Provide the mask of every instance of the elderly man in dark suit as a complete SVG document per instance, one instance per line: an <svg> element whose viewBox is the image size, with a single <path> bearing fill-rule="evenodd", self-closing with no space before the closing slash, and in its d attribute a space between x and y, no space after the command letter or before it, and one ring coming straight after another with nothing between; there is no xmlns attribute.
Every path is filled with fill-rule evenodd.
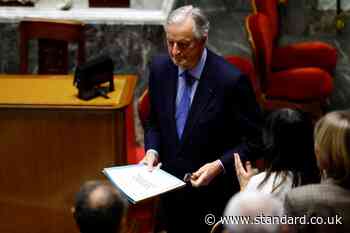
<svg viewBox="0 0 350 233"><path fill-rule="evenodd" d="M182 179L186 173L190 173L190 183L186 188L161 196L161 205L167 224L169 233L173 232L177 233L191 231L191 226L197 232L205 232L207 228L205 218L206 214L221 215L226 202L233 193L239 190L239 186L233 172L233 152L237 152L245 159L251 159L254 150L253 142L260 137L260 126L261 122L260 113L249 79L222 58L205 47L208 36L209 22L200 9L189 6L184 6L173 11L168 18L165 27L166 37L169 55L155 57L150 66L149 89L151 106L150 115L145 131L145 142L146 154L141 162L149 165L151 169L162 162L162 168L172 174Z"/></svg>

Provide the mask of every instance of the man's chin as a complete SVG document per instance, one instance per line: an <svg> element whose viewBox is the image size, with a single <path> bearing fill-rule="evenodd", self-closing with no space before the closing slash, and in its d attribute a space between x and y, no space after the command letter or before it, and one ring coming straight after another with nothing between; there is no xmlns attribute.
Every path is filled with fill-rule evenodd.
<svg viewBox="0 0 350 233"><path fill-rule="evenodd" d="M182 69L188 69L188 65L186 63L188 62L184 61L177 61L174 59L172 59L174 64L181 68Z"/></svg>

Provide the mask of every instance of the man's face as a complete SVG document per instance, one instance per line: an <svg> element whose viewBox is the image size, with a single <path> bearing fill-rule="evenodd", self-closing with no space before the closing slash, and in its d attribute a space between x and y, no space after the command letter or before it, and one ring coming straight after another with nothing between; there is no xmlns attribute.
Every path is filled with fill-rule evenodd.
<svg viewBox="0 0 350 233"><path fill-rule="evenodd" d="M206 38L202 39L197 39L193 34L193 21L189 16L183 23L179 24L171 24L166 27L166 34L168 50L170 56L173 62L177 65L184 69L191 69L195 67L199 61L201 57L205 44Z"/></svg>

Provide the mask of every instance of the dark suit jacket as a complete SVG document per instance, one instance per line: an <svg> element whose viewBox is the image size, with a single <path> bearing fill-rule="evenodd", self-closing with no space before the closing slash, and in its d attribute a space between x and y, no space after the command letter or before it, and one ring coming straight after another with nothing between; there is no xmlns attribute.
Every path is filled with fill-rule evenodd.
<svg viewBox="0 0 350 233"><path fill-rule="evenodd" d="M233 162L232 151L238 151L242 157L247 157L252 150L251 142L260 138L260 127L261 123L260 112L249 79L222 58L208 50L206 62L193 100L181 142L178 138L176 127L176 122L174 117L176 109L175 102L177 91L178 67L170 60L169 56L159 56L154 58L150 68L149 88L151 108L150 117L145 130L145 148L158 150L164 169L182 179L185 173L195 171L205 164L220 158L228 175L233 177Z"/></svg>
<svg viewBox="0 0 350 233"><path fill-rule="evenodd" d="M184 189L161 196L161 208L164 212L160 215L166 219L160 220L166 222L168 232L192 232L187 226L191 226L195 231L202 232L208 231L208 226L203 223L204 216L209 213L221 215L227 201L233 193L239 191L239 184L233 171L234 166L232 152L237 151L242 157L251 156L254 146L248 143L260 138L260 126L261 122L260 113L249 79L222 58L208 50L207 57L191 107L181 141L178 138L175 119L178 72L178 67L174 65L169 56L159 56L154 58L150 68L149 88L150 100L150 115L145 128L145 149L154 149L158 151L163 169L183 180L185 173L194 172L207 163L220 159L224 165L225 173L218 176L207 187L195 188L188 186Z"/></svg>
<svg viewBox="0 0 350 233"><path fill-rule="evenodd" d="M297 187L288 194L285 200L285 205L287 213L292 216L306 216L306 220L309 221L311 217L321 217L326 220L329 216L331 222L336 223L336 215L342 218L340 220L342 224L319 224L315 225L307 224L298 224L293 226L293 232L308 233L341 233L350 232L350 190L344 188L336 184L330 178L320 184L314 184Z"/></svg>

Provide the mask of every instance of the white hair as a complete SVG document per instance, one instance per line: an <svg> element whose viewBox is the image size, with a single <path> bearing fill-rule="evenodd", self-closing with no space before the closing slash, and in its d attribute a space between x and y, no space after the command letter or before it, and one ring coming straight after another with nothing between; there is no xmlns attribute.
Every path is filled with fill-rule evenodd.
<svg viewBox="0 0 350 233"><path fill-rule="evenodd" d="M171 12L166 21L165 27L172 24L180 24L184 22L189 16L193 19L194 24L193 27L193 31L194 35L197 39L201 39L207 37L208 35L209 28L210 24L209 21L200 8L194 7L191 5L188 5L178 8Z"/></svg>
<svg viewBox="0 0 350 233"><path fill-rule="evenodd" d="M277 224L256 224L252 223L257 216L278 217L282 217L284 211L283 202L275 197L269 194L265 194L260 192L245 192L241 192L235 195L231 198L226 206L224 213L225 218L233 220L233 217L239 221L244 218L246 219L249 218L251 223L237 222L231 221L224 223L225 227L229 232L242 233L279 233L281 229L281 225Z"/></svg>

